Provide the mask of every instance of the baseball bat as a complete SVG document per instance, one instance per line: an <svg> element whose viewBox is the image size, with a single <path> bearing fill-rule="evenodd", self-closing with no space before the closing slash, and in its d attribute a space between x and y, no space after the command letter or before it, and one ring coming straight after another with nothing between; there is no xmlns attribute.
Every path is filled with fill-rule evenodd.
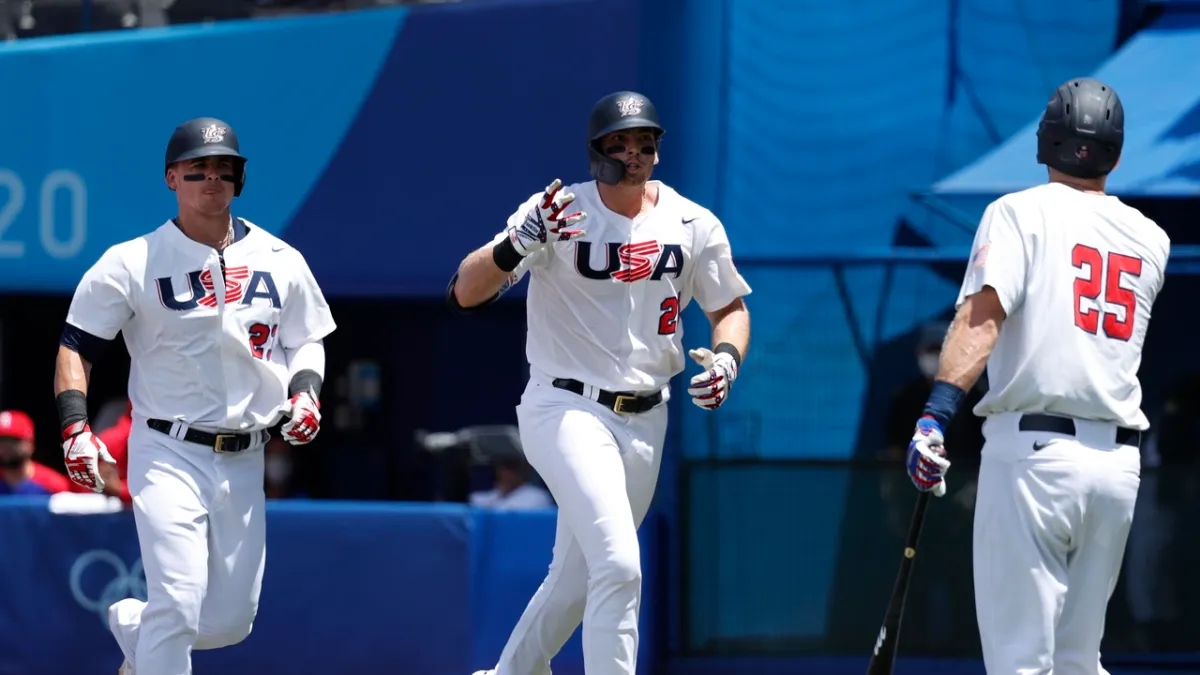
<svg viewBox="0 0 1200 675"><path fill-rule="evenodd" d="M881 629L878 635L867 671L867 675L892 675L895 661L903 614L913 568L917 547L931 495L929 492L919 492L907 535L901 563Z"/></svg>

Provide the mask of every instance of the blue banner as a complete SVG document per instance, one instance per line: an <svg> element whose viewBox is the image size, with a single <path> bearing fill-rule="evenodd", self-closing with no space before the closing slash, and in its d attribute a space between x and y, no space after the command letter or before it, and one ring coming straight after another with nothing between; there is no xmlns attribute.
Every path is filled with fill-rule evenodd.
<svg viewBox="0 0 1200 675"><path fill-rule="evenodd" d="M306 255L328 295L440 295L462 256L498 232L513 209L557 175L569 182L587 178L583 130L591 104L609 91L635 86L635 50L614 44L600 60L588 49L563 49L566 27L585 27L589 33L622 35L636 11L637 0L497 0L490 2L386 9L43 38L11 43L0 49L0 91L17 103L0 109L0 125L10 130L0 168L0 290L71 292L83 272L111 245L152 230L175 214L175 199L163 182L165 144L176 125L196 116L218 116L235 127L248 160L246 192L235 204L236 213L289 240Z"/></svg>
<svg viewBox="0 0 1200 675"><path fill-rule="evenodd" d="M267 564L259 613L251 635L239 646L193 653L197 671L231 675L268 673L362 675L462 675L493 666L510 631L547 570L555 527L555 512L497 513L458 506L278 501L268 504ZM0 569L0 675L111 675L121 663L121 653L107 627L105 613L109 603L124 597L145 597L145 583L132 515L128 512L100 515L57 515L49 513L46 500L14 498L0 503ZM649 522L641 534L645 570L641 666L648 673L655 655L655 527ZM583 675L581 644L578 630L553 664L556 675Z"/></svg>

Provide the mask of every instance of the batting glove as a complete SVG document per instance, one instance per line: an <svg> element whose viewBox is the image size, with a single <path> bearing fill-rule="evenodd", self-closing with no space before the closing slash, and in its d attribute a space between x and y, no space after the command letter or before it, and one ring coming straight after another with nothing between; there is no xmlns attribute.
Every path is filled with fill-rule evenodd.
<svg viewBox="0 0 1200 675"><path fill-rule="evenodd" d="M912 481L919 491L932 493L938 497L945 496L946 486L944 475L950 466L950 462L945 458L944 433L937 421L930 417L923 417L918 420L913 438L908 447L906 459L906 467Z"/></svg>
<svg viewBox="0 0 1200 675"><path fill-rule="evenodd" d="M320 404L309 392L302 392L294 395L289 402L289 407L285 413L290 419L281 426L281 432L285 440L292 445L301 445L309 443L318 435L321 416L319 410Z"/></svg>
<svg viewBox="0 0 1200 675"><path fill-rule="evenodd" d="M68 477L79 486L87 488L97 493L103 493L105 482L100 475L98 462L102 460L115 465L115 461L102 441L93 435L87 422L80 421L63 429L63 439L64 461Z"/></svg>
<svg viewBox="0 0 1200 675"><path fill-rule="evenodd" d="M689 354L705 371L693 377L690 381L689 394L696 405L707 410L719 408L727 398L730 388L738 373L738 366L732 355L725 353L715 353L706 348L689 350Z"/></svg>
<svg viewBox="0 0 1200 675"><path fill-rule="evenodd" d="M583 211L563 215L576 197L572 192L561 192L562 183L561 179L555 179L546 189L542 197L530 210L521 224L509 230L509 236L515 249L524 257L545 246L547 242L566 241L583 235L583 230L574 227L587 218L587 214Z"/></svg>

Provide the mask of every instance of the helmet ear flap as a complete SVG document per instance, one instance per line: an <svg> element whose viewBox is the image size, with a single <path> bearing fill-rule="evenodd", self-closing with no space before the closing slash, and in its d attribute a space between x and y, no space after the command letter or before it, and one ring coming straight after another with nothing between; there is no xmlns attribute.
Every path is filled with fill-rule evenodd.
<svg viewBox="0 0 1200 675"><path fill-rule="evenodd" d="M588 143L589 170L591 174L598 182L616 186L623 179L625 172L625 165L620 161L604 155L597 147L600 139Z"/></svg>
<svg viewBox="0 0 1200 675"><path fill-rule="evenodd" d="M234 196L235 198L240 196L243 190L246 180L246 160L241 160L235 170L235 187Z"/></svg>

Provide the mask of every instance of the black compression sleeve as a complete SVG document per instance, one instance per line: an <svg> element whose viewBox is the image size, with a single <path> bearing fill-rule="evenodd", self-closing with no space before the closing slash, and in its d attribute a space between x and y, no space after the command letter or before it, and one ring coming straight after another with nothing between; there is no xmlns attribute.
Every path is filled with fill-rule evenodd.
<svg viewBox="0 0 1200 675"><path fill-rule="evenodd" d="M76 352L90 363L96 363L100 358L111 342L87 332L69 323L65 323L60 339L60 344Z"/></svg>

